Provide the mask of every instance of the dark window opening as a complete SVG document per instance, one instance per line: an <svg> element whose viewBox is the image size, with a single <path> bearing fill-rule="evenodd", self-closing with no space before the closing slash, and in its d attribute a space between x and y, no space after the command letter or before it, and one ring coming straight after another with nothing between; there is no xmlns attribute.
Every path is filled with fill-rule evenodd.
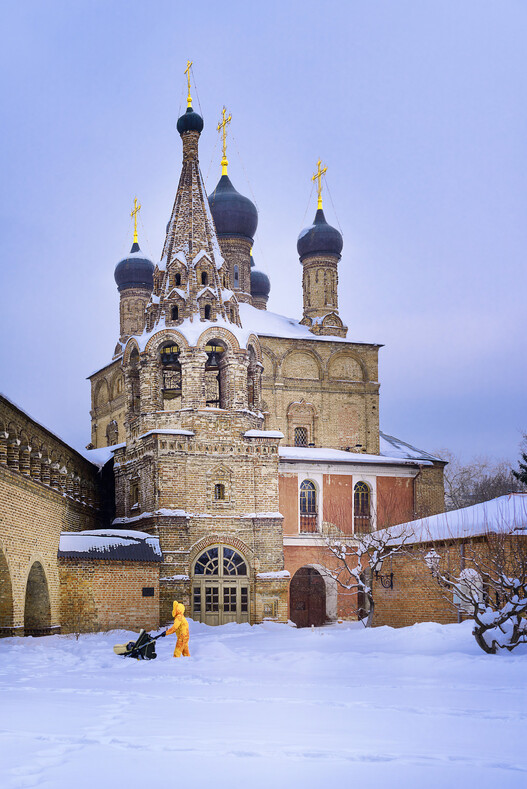
<svg viewBox="0 0 527 789"><path fill-rule="evenodd" d="M208 277L207 272L203 271L201 274L201 284L205 286L208 284Z"/></svg>
<svg viewBox="0 0 527 789"><path fill-rule="evenodd" d="M224 501L226 498L225 489L225 485L221 483L217 483L214 487L214 499L217 501Z"/></svg>
<svg viewBox="0 0 527 789"><path fill-rule="evenodd" d="M179 287L181 284L181 274L179 273L178 272L175 276L175 286Z"/></svg>
<svg viewBox="0 0 527 789"><path fill-rule="evenodd" d="M211 316L211 305L207 304L204 309L204 316L205 320L209 320Z"/></svg>
<svg viewBox="0 0 527 789"><path fill-rule="evenodd" d="M233 273L234 275L234 288L238 289L240 285L239 282L239 268L237 264L236 266L235 264Z"/></svg>
<svg viewBox="0 0 527 789"><path fill-rule="evenodd" d="M178 320L179 316L179 310L178 306L172 306L171 311L171 319L174 320Z"/></svg>

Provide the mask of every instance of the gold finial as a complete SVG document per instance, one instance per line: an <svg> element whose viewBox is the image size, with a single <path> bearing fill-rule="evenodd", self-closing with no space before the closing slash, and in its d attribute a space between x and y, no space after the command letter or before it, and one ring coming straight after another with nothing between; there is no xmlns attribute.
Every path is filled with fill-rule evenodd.
<svg viewBox="0 0 527 789"><path fill-rule="evenodd" d="M187 66L184 72L187 76L188 87L187 106L188 107L192 107L192 100L190 92L190 69L192 65L192 61L188 60L187 62Z"/></svg>
<svg viewBox="0 0 527 789"><path fill-rule="evenodd" d="M232 117L230 114L226 118L226 109L224 105L222 112L222 121L220 121L217 127L217 131L222 130L223 140L223 154L221 162L222 168L222 175L227 175L227 171L228 161L226 157L226 128L227 124L231 122Z"/></svg>
<svg viewBox="0 0 527 789"><path fill-rule="evenodd" d="M137 215L140 209L141 209L141 205L137 203L137 199L135 196L134 201L134 208L131 212L131 216L134 220L134 233L133 242L138 244L137 223Z"/></svg>
<svg viewBox="0 0 527 789"><path fill-rule="evenodd" d="M318 202L317 209L322 209L322 185L321 181L322 175L327 172L327 167L325 166L321 168L321 160L319 159L317 163L317 171L312 177L312 181L318 180L317 188L318 198Z"/></svg>

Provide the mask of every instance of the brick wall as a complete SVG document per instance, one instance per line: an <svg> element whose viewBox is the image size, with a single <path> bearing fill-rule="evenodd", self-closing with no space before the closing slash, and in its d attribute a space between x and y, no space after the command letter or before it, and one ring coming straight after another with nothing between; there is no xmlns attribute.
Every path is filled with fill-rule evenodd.
<svg viewBox="0 0 527 789"><path fill-rule="evenodd" d="M89 632L114 629L151 630L159 628L159 563L88 560L83 561L60 558L59 563L60 605L60 615L63 632ZM154 596L143 596L143 588L154 589Z"/></svg>

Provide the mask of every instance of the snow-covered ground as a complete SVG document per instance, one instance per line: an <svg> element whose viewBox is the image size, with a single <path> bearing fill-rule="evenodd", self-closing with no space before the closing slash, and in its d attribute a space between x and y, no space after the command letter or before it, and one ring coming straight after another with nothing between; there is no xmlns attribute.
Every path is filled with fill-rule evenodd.
<svg viewBox="0 0 527 789"><path fill-rule="evenodd" d="M0 640L0 692L1 696L0 783L2 789L34 786L55 789L178 787L233 789L337 787L474 788L527 785L527 647L505 655L487 656L478 649L470 633L471 624L443 626L429 623L398 630L344 624L306 631L269 622L259 626L231 625L215 628L191 622L190 658L173 660L174 636L158 640L157 661L138 661L114 655L112 645L128 641L131 634L120 631L76 637L16 638Z"/></svg>

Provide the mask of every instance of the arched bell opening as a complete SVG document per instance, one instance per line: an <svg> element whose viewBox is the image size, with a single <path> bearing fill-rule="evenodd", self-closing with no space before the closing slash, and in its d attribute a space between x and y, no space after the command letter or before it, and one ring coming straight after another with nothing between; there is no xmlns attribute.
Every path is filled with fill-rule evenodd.
<svg viewBox="0 0 527 789"><path fill-rule="evenodd" d="M209 341L205 348L207 355L207 359L205 365L205 391L206 407L225 408L224 396L226 388L224 378L223 364L225 357L225 346L218 340L213 340Z"/></svg>
<svg viewBox="0 0 527 789"><path fill-rule="evenodd" d="M178 344L170 340L161 346L159 354L161 363L162 383L163 410L179 410L181 407L182 385L182 379L180 359L180 348Z"/></svg>
<svg viewBox="0 0 527 789"><path fill-rule="evenodd" d="M298 627L321 626L327 621L326 606L326 586L324 578L318 570L313 567L306 566L299 568L291 580L289 589L290 607L290 618Z"/></svg>
<svg viewBox="0 0 527 789"><path fill-rule="evenodd" d="M51 611L49 591L48 585L45 573L41 563L37 561L32 566L28 578L26 588L24 616L24 635L40 636L49 634L51 627Z"/></svg>
<svg viewBox="0 0 527 789"><path fill-rule="evenodd" d="M0 636L8 636L12 635L13 619L13 599L11 579L6 558L2 550L0 550Z"/></svg>

